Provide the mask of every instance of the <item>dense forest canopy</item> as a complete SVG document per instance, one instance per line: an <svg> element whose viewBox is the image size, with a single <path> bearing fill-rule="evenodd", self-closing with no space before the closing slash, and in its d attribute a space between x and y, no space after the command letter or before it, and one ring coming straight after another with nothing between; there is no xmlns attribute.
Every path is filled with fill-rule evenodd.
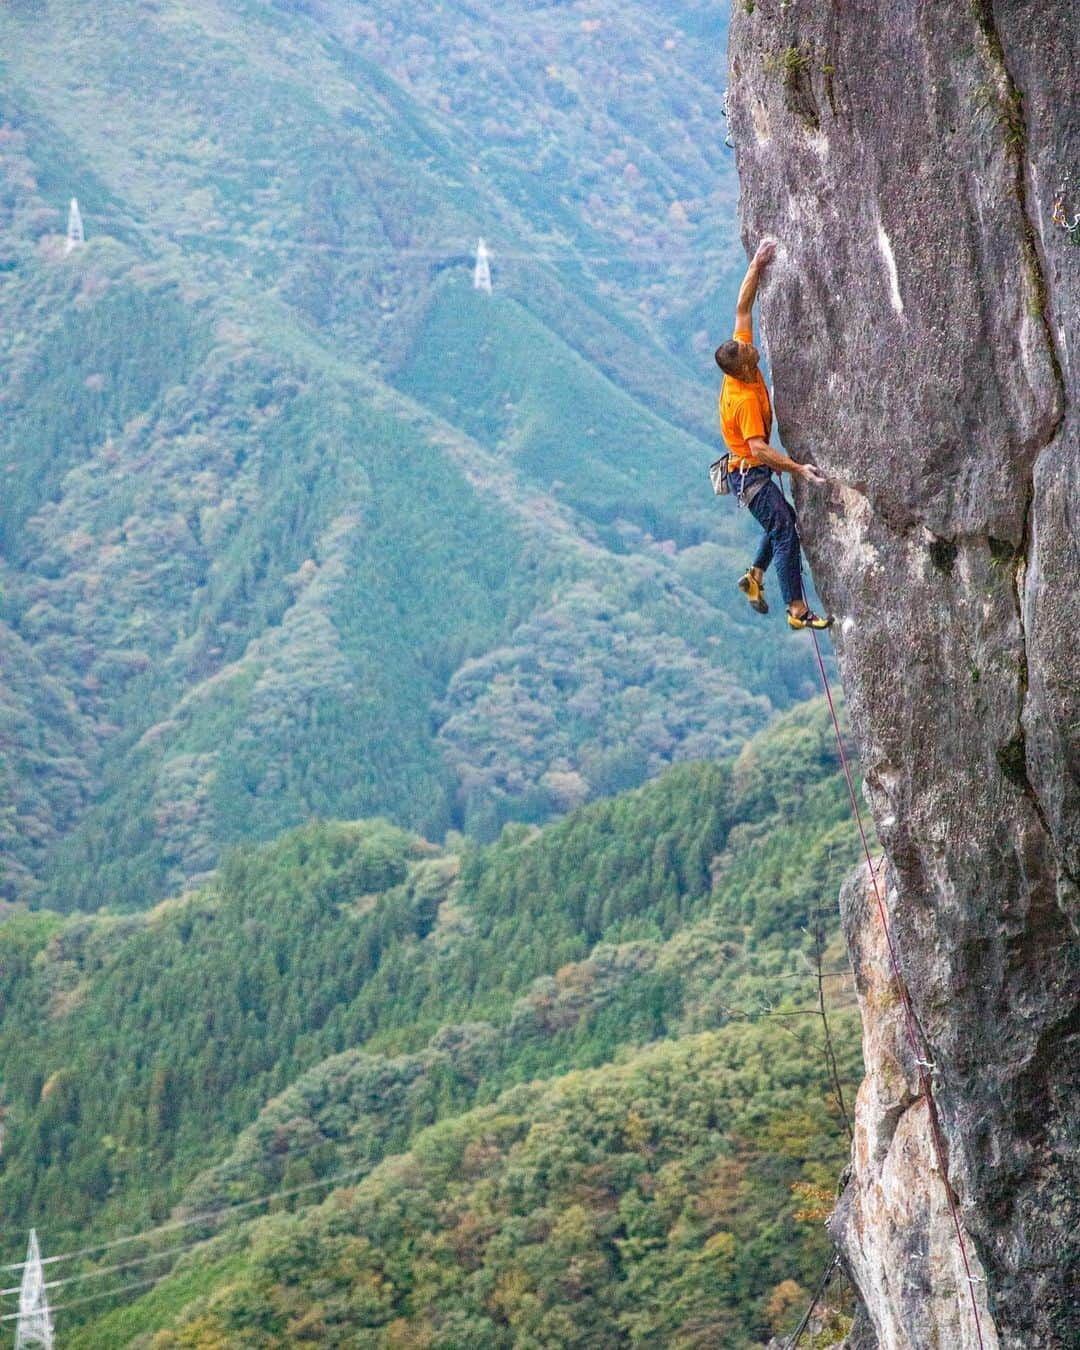
<svg viewBox="0 0 1080 1350"><path fill-rule="evenodd" d="M380 1176L442 1120L486 1139L490 1121L514 1113L530 1127L570 1091L626 1096L603 1065L635 1065L645 1046L669 1047L642 1064L641 1106L661 1151L643 1147L646 1171L661 1174L683 1147L664 1135L685 1092L698 1093L706 1116L693 1147L729 1159L745 1249L716 1298L721 1324L752 1298L759 1327L782 1276L803 1282L824 1251L817 1226L793 1218L806 1208L805 1188L825 1187L844 1144L842 1124L823 1054L815 970L829 971L828 1002L849 1096L859 1062L856 1029L831 899L856 850L824 706L802 704L733 758L674 768L652 785L582 807L542 831L508 825L497 844L447 852L382 821L315 825L231 854L205 890L142 914L87 917L12 913L0 929L5 1146L0 1165L0 1199L15 1223L40 1221L54 1252L249 1202L299 1188L306 1207L320 1178ZM704 1274L699 1246L729 1228L706 1225L665 1257L681 1267L687 1294L662 1316L688 1318ZM219 1246L197 1276L180 1267L137 1315L153 1322L178 1290L215 1288ZM457 1324L404 1299L405 1285L385 1304L385 1323L434 1316L447 1345ZM747 1055L767 1068L764 1079L742 1078L738 1101L723 1109L721 1085ZM580 1147L581 1127L558 1106L564 1149ZM281 1345L302 1290L270 1318ZM347 1330L356 1318L349 1289L330 1321ZM698 1163L672 1172L680 1206ZM597 1167L624 1137L619 1132L595 1141ZM783 1210L783 1227L759 1229L764 1206ZM480 1201L466 1189L459 1194L464 1223ZM261 1282L245 1256L226 1267ZM212 1237L214 1221L192 1227L185 1239ZM132 1258L159 1251L152 1237L132 1247ZM602 1076L583 1080L561 1076L589 1067ZM563 1208L563 1193L528 1202ZM669 1086L650 1099L656 1071ZM498 1137L511 1147L524 1125ZM526 1097L503 1095L533 1081Z"/></svg>

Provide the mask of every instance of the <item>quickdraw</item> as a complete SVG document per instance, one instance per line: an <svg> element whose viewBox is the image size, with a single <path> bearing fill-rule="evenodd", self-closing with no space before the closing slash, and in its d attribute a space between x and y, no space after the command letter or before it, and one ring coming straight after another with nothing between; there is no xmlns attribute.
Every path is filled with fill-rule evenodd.
<svg viewBox="0 0 1080 1350"><path fill-rule="evenodd" d="M1066 204L1071 175L1071 171L1066 171L1058 188L1053 205L1051 216L1053 223L1064 230L1072 243L1080 245L1080 209L1070 221L1068 214Z"/></svg>

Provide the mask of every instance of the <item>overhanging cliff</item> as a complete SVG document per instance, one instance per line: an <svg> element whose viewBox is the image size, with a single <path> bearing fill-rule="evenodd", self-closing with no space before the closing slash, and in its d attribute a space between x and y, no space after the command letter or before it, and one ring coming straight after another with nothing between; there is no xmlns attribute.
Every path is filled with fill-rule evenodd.
<svg viewBox="0 0 1080 1350"><path fill-rule="evenodd" d="M731 33L731 109L747 245L772 232L782 244L762 290L762 332L774 375L777 418L788 452L827 471L830 488L797 493L804 543L820 594L839 620L834 637L877 830L888 858L890 912L916 1014L934 1058L933 1082L966 1239L986 1284L977 1286L984 1344L1026 1350L1080 1344L1078 1141L1080 1137L1080 661L1080 424L1078 420L1080 249L1052 215L1063 182L1067 209L1080 210L1080 13L1072 0L911 0L737 0ZM881 1347L975 1346L977 1337L965 1282L940 1221L944 1192L929 1145L917 1073L875 977L877 915L852 885L845 916L861 984L869 1074L860 1099L852 1184L834 1222Z"/></svg>

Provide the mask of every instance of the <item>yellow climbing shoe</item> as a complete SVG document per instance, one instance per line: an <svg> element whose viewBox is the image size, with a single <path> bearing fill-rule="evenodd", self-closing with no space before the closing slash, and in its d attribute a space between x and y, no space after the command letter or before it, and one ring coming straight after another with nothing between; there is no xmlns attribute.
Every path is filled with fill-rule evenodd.
<svg viewBox="0 0 1080 1350"><path fill-rule="evenodd" d="M808 608L801 616L795 616L789 611L787 615L788 624L793 629L807 629L822 630L831 627L835 618L831 615L824 617L818 615Z"/></svg>
<svg viewBox="0 0 1080 1350"><path fill-rule="evenodd" d="M768 605L765 599L763 585L756 580L750 570L738 580L738 587L746 596L752 608L757 612L763 614L768 613Z"/></svg>

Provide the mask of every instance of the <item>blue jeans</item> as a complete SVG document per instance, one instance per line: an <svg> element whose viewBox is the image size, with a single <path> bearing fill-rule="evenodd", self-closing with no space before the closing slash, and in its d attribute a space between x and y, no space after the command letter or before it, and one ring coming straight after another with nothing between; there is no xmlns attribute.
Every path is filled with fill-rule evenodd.
<svg viewBox="0 0 1080 1350"><path fill-rule="evenodd" d="M802 584L800 547L794 510L767 469L762 468L747 470L742 487L743 492L760 481L763 474L768 478L757 491L748 507L765 532L753 564L764 573L775 558L780 589L785 606L804 599ZM739 475L735 474L734 485L736 492L740 490Z"/></svg>

